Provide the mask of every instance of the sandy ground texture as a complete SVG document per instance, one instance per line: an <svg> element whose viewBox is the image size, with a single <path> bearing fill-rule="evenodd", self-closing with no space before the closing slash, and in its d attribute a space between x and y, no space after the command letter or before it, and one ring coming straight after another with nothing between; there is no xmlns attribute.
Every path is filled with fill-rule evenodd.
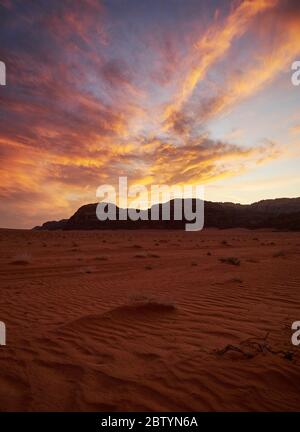
<svg viewBox="0 0 300 432"><path fill-rule="evenodd" d="M0 230L0 320L6 323L7 345L0 347L0 411L74 411L127 411L152 410L163 411L268 410L299 410L300 368L300 348L291 344L291 323L300 319L300 233L278 233L269 231L211 230L195 233L176 231L39 232Z"/></svg>

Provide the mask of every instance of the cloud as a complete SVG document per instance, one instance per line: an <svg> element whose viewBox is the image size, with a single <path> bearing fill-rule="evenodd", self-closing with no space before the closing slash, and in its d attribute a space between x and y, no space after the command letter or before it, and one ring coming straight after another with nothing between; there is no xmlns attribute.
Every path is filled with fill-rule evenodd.
<svg viewBox="0 0 300 432"><path fill-rule="evenodd" d="M241 37L248 29L251 22L256 15L276 6L278 0L256 0L252 1L246 0L239 4L221 24L217 18L213 23L194 45L190 55L190 63L187 67L188 71L185 75L180 86L177 90L175 99L170 104L166 106L165 115L167 125L171 123L174 119L174 114L179 111L192 94L198 83L203 80L209 69L217 62L225 56L235 39Z"/></svg>
<svg viewBox="0 0 300 432"><path fill-rule="evenodd" d="M300 37L300 12L297 19L288 19L289 13L285 16L281 14L279 19L279 15L272 15L269 17L264 17L264 22L260 21L257 25L264 25L264 30L262 35L261 44L265 48L259 53L259 57L252 55L249 64L245 65L245 70L232 73L219 91L218 94L207 101L200 107L199 114L201 119L207 120L220 114L228 112L229 109L240 103L245 99L256 94L259 91L264 88L277 78L280 73L288 71L293 61L300 53L300 47L299 43ZM273 35L272 40L264 43L267 38L267 34L272 34L272 28L276 22L276 35Z"/></svg>
<svg viewBox="0 0 300 432"><path fill-rule="evenodd" d="M19 226L29 226L50 218L68 216L79 205L94 199L96 188L102 183L114 183L120 175L127 175L131 182L180 184L185 183L208 183L234 176L279 157L278 145L269 140L245 145L246 131L233 124L231 133L217 141L208 130L208 122L257 92L276 77L298 51L299 31L299 8L290 2L271 0L246 0L227 3L216 1L216 10L203 1L174 2L174 10L158 2L111 2L92 0L74 2L68 1L36 2L27 7L20 0L1 1L0 6L4 11L0 20L0 58L7 63L7 86L0 89L0 137L1 179L0 194L2 202L0 224L5 225L18 221L12 214L21 214ZM255 53L251 46L253 41L261 48ZM232 64L233 55L239 65Z"/></svg>
<svg viewBox="0 0 300 432"><path fill-rule="evenodd" d="M289 129L292 134L300 134L300 124L298 124L293 126Z"/></svg>

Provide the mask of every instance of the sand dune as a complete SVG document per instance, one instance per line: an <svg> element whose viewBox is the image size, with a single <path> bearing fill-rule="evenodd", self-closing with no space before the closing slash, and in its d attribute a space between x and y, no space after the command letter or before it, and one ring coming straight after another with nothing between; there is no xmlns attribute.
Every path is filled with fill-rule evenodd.
<svg viewBox="0 0 300 432"><path fill-rule="evenodd" d="M298 391L300 384L300 349L291 345L291 323L300 319L300 275L299 271L300 233L277 233L269 231L223 230L210 229L197 233L173 231L40 232L0 230L0 320L7 324L7 346L0 346L0 410L5 411L95 410L99 411L154 410L208 411L223 410L299 410ZM231 258L237 258L240 263L231 264Z"/></svg>

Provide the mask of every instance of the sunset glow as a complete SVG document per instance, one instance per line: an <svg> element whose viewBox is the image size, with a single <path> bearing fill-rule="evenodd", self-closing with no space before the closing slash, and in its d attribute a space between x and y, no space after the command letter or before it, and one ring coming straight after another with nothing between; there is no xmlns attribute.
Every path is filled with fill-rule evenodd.
<svg viewBox="0 0 300 432"><path fill-rule="evenodd" d="M117 184L119 176L127 176L131 183L152 184L204 184L205 198L209 200L247 203L269 198L299 196L300 184L300 88L291 84L291 64L300 58L300 3L288 0L182 1L172 0L166 1L122 0L38 1L0 0L0 60L6 64L6 86L0 86L0 153L1 157L0 227L30 228L47 220L68 217L81 205L97 201L96 188L103 183Z"/></svg>

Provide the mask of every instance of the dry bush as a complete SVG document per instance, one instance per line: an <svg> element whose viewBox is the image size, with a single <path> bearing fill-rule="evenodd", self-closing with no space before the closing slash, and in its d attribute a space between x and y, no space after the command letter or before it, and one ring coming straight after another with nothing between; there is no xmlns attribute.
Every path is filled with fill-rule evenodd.
<svg viewBox="0 0 300 432"><path fill-rule="evenodd" d="M159 309L170 310L175 310L176 306L174 302L168 299L161 297L155 297L145 293L133 293L128 296L129 304L131 306L144 308L145 307L151 307Z"/></svg>
<svg viewBox="0 0 300 432"><path fill-rule="evenodd" d="M20 254L16 255L10 263L10 264L19 265L27 265L31 263L31 256L29 254L25 253L24 254Z"/></svg>
<svg viewBox="0 0 300 432"><path fill-rule="evenodd" d="M259 263L259 260L251 258L250 258L246 260L247 262L257 264L255 263Z"/></svg>
<svg viewBox="0 0 300 432"><path fill-rule="evenodd" d="M142 247L143 246L136 244L131 247L137 249L142 249Z"/></svg>
<svg viewBox="0 0 300 432"><path fill-rule="evenodd" d="M231 264L232 265L239 266L240 264L240 260L238 258L234 257L228 257L226 258L219 258L219 260L223 263Z"/></svg>
<svg viewBox="0 0 300 432"><path fill-rule="evenodd" d="M157 254L152 253L148 253L148 257L153 258L159 258L161 257Z"/></svg>
<svg viewBox="0 0 300 432"><path fill-rule="evenodd" d="M233 278L228 281L228 282L235 283L243 283L243 280L239 278L235 277L237 278Z"/></svg>
<svg viewBox="0 0 300 432"><path fill-rule="evenodd" d="M264 355L268 354L277 355L287 360L293 361L294 352L275 349L268 343L269 332L263 337L259 338L251 337L242 341L237 345L227 344L223 349L215 350L215 353L220 356L227 355L232 358L239 358L252 359L259 355Z"/></svg>
<svg viewBox="0 0 300 432"><path fill-rule="evenodd" d="M142 254L138 254L134 255L134 258L145 258L148 256L144 253L140 253Z"/></svg>

